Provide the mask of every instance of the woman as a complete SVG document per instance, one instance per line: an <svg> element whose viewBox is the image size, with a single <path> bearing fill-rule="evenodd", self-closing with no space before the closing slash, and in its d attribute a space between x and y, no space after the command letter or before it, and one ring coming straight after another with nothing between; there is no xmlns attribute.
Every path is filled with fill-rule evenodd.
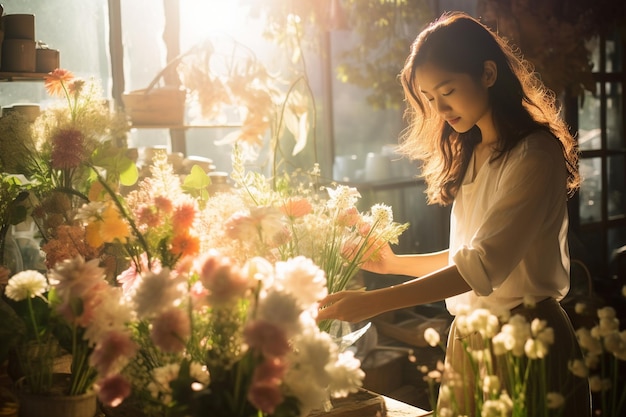
<svg viewBox="0 0 626 417"><path fill-rule="evenodd" d="M373 272L419 277L399 285L370 291L345 291L329 295L320 304L319 320L334 319L356 322L392 310L444 300L451 314L457 314L460 308L486 307L494 311L506 310L544 319L555 331L555 344L549 349L560 353L549 355L552 389L559 390L565 382L577 385L576 392L562 392L568 396L563 416L587 416L591 414L587 380L573 381L567 362L581 356L571 323L558 302L568 293L569 271L567 199L579 186L576 144L560 116L553 93L546 89L527 64L505 41L476 20L462 13L443 14L416 38L401 74L401 79L408 105L407 114L409 125L399 149L410 157L422 161L429 202L452 206L449 250L428 254L396 255L388 246L382 247L380 261L367 263L363 268ZM461 340L478 343L480 335L461 333L453 321L446 352L446 362L461 372ZM473 415L473 402L460 403L460 412ZM529 312L523 305L529 301L537 306Z"/></svg>

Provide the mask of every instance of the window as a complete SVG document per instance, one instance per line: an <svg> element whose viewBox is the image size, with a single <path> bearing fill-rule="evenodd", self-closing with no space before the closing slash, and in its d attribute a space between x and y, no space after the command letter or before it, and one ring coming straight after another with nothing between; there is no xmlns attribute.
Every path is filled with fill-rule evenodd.
<svg viewBox="0 0 626 417"><path fill-rule="evenodd" d="M592 44L596 86L595 93L587 92L579 98L578 115L578 135L581 152L580 169L583 181L578 197L576 210L580 225L574 227L585 251L586 260L594 273L600 277L608 277L613 254L615 250L626 244L626 140L624 126L626 115L623 96L626 85L626 75L623 58L624 50L623 40L617 31L611 36L596 38Z"/></svg>

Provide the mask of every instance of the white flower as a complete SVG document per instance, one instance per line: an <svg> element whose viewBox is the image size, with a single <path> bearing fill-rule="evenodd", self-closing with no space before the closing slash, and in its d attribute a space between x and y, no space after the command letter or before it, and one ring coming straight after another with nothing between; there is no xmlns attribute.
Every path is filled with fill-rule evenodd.
<svg viewBox="0 0 626 417"><path fill-rule="evenodd" d="M575 311L577 314L581 314L585 312L587 307L585 303L579 302L575 304Z"/></svg>
<svg viewBox="0 0 626 417"><path fill-rule="evenodd" d="M556 409L560 408L564 405L565 401L565 399L562 394L555 392L548 392L546 395L547 404L547 408L550 409Z"/></svg>
<svg viewBox="0 0 626 417"><path fill-rule="evenodd" d="M48 288L48 284L45 276L37 271L31 270L19 272L9 279L5 292L7 297L15 301L21 301L30 298L40 297Z"/></svg>
<svg viewBox="0 0 626 417"><path fill-rule="evenodd" d="M190 376L197 381L205 386L209 384L210 380L210 376L207 367L197 362L192 362L190 365Z"/></svg>
<svg viewBox="0 0 626 417"><path fill-rule="evenodd" d="M506 403L499 399L495 400L487 400L483 403L481 415L483 417L506 417L508 414L508 408Z"/></svg>
<svg viewBox="0 0 626 417"><path fill-rule="evenodd" d="M583 378L587 378L589 374L589 370L586 365L582 360L579 359L575 359L577 360L570 361L568 365L569 368L572 373L573 374L578 377Z"/></svg>
<svg viewBox="0 0 626 417"><path fill-rule="evenodd" d="M164 404L169 404L172 400L172 390L169 383L177 378L180 370L180 365L176 363L172 363L152 370L152 382L149 382L148 389L153 398L158 399Z"/></svg>
<svg viewBox="0 0 626 417"><path fill-rule="evenodd" d="M530 295L526 294L523 298L523 305L527 308L534 308L536 305L536 301L534 297Z"/></svg>
<svg viewBox="0 0 626 417"><path fill-rule="evenodd" d="M145 318L154 315L163 310L175 304L181 294L178 285L178 280L171 277L169 268L163 268L159 273L149 272L145 275L140 283L134 296L134 302L136 307L136 311L139 318Z"/></svg>
<svg viewBox="0 0 626 417"><path fill-rule="evenodd" d="M373 224L379 227L385 227L393 222L393 212L391 207L384 204L375 204L370 209L373 220Z"/></svg>
<svg viewBox="0 0 626 417"><path fill-rule="evenodd" d="M524 355L524 348L527 339L529 339L531 335L530 325L524 317L520 315L513 315L506 324L502 326L502 332L509 334L513 338L514 344L511 350L514 356L520 357Z"/></svg>
<svg viewBox="0 0 626 417"><path fill-rule="evenodd" d="M424 337L428 344L433 347L437 346L440 342L440 336L438 332L433 328L428 327L424 332Z"/></svg>
<svg viewBox="0 0 626 417"><path fill-rule="evenodd" d="M301 330L300 316L303 311L296 298L291 294L284 292L271 290L265 297L260 300L257 313L257 318L262 319L277 326L285 331L289 338Z"/></svg>
<svg viewBox="0 0 626 417"><path fill-rule="evenodd" d="M365 375L360 368L361 363L354 355L353 351L345 351L339 354L336 362L328 364L326 369L329 374L331 379L328 388L332 397L344 397L352 392L356 392L358 388L362 385L362 381Z"/></svg>
<svg viewBox="0 0 626 417"><path fill-rule="evenodd" d="M327 203L327 206L332 209L335 209L340 211L353 207L361 196L356 188L342 185L338 185L336 189L326 188L330 198Z"/></svg>
<svg viewBox="0 0 626 417"><path fill-rule="evenodd" d="M488 309L478 308L470 313L467 319L467 323L470 330L478 332L485 338L491 338L499 331L499 321L497 317L491 313Z"/></svg>
<svg viewBox="0 0 626 417"><path fill-rule="evenodd" d="M531 359L540 359L545 357L548 353L548 348L543 342L538 339L527 339L527 340L524 346L524 350L527 357Z"/></svg>
<svg viewBox="0 0 626 417"><path fill-rule="evenodd" d="M326 279L324 271L314 264L312 260L303 256L298 256L285 262L278 262L276 265L276 283L279 289L284 289L295 296L301 303L304 308L309 306L325 297L327 294Z"/></svg>
<svg viewBox="0 0 626 417"><path fill-rule="evenodd" d="M483 380L483 392L486 394L497 394L500 390L501 386L499 377L495 375L487 375Z"/></svg>

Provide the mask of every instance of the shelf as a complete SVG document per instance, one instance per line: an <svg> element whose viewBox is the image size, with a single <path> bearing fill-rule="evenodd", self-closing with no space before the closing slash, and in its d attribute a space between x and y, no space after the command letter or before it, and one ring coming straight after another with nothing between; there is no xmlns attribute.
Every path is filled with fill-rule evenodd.
<svg viewBox="0 0 626 417"><path fill-rule="evenodd" d="M39 81L43 80L48 73L37 73L35 72L31 73L13 72L0 72L0 81Z"/></svg>

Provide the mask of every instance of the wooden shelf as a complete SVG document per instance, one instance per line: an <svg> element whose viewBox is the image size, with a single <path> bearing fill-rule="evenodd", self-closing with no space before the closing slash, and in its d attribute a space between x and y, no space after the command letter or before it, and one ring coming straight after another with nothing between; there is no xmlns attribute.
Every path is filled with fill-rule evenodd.
<svg viewBox="0 0 626 417"><path fill-rule="evenodd" d="M9 72L0 72L0 81L39 81L43 80L48 73L37 73L35 72L31 73Z"/></svg>

